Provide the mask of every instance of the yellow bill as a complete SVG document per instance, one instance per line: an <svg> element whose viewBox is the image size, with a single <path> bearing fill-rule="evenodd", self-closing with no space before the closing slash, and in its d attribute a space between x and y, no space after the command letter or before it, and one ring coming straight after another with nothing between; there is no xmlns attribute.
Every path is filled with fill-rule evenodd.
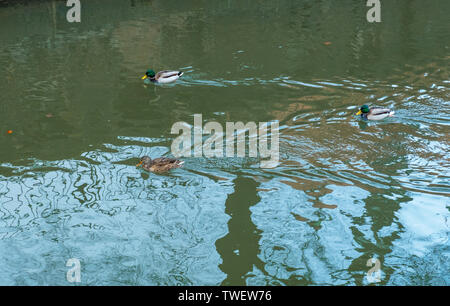
<svg viewBox="0 0 450 306"><path fill-rule="evenodd" d="M361 115L362 113L362 111L360 110L355 114L357 115Z"/></svg>
<svg viewBox="0 0 450 306"><path fill-rule="evenodd" d="M140 162L135 166L137 167L141 166L143 162L142 161Z"/></svg>
<svg viewBox="0 0 450 306"><path fill-rule="evenodd" d="M143 80L147 78L147 75L144 75L141 79Z"/></svg>

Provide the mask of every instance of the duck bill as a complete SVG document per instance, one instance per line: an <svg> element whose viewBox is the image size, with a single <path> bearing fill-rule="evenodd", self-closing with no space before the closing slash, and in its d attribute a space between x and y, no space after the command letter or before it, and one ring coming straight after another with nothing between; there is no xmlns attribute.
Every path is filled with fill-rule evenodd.
<svg viewBox="0 0 450 306"><path fill-rule="evenodd" d="M141 166L143 162L142 161L140 162L135 166L137 167Z"/></svg>
<svg viewBox="0 0 450 306"><path fill-rule="evenodd" d="M144 80L149 76L145 75L140 79Z"/></svg>
<svg viewBox="0 0 450 306"><path fill-rule="evenodd" d="M362 111L360 110L355 114L357 115L361 115L362 113Z"/></svg>

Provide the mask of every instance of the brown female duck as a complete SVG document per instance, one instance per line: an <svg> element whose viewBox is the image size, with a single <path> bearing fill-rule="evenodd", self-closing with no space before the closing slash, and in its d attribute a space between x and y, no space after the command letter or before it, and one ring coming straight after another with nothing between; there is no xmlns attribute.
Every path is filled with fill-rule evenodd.
<svg viewBox="0 0 450 306"><path fill-rule="evenodd" d="M138 167L142 165L143 169L144 169L151 172L160 173L166 172L174 168L181 168L184 162L173 158L160 157L152 160L151 158L147 156L143 156L140 161L136 166Z"/></svg>

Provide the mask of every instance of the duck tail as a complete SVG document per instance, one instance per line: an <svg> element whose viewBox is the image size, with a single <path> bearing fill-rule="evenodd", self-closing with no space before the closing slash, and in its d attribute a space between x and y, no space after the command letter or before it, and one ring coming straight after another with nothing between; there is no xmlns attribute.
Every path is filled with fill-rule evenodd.
<svg viewBox="0 0 450 306"><path fill-rule="evenodd" d="M179 71L178 74L179 78L180 77L184 74L182 71Z"/></svg>
<svg viewBox="0 0 450 306"><path fill-rule="evenodd" d="M391 111L389 114L389 117L393 117L395 113L395 111Z"/></svg>
<svg viewBox="0 0 450 306"><path fill-rule="evenodd" d="M177 163L177 167L182 167L184 163L184 161L178 161Z"/></svg>

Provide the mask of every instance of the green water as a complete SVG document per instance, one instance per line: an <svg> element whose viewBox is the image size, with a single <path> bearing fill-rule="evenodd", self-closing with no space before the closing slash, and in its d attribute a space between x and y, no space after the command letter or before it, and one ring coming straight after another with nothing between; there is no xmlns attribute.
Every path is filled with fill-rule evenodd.
<svg viewBox="0 0 450 306"><path fill-rule="evenodd" d="M365 1L340 0L330 1L168 1L82 0L81 23L67 23L65 1L0 3L0 285L72 285L66 279L68 258L81 260L81 285L367 285L368 260L373 257L381 261L381 285L449 285L450 107L450 54L449 1L382 1L382 23L367 23ZM193 114L202 114L204 122L280 122L280 165L273 169L261 169L257 160L249 158L183 158L185 166L165 175L149 174L135 167L140 156L170 156L170 146L176 135L169 133L174 122L183 121L193 125ZM175 85L145 86L140 78L147 70L180 69L186 73ZM397 115L380 122L363 122L354 114L363 103L393 108Z"/></svg>

